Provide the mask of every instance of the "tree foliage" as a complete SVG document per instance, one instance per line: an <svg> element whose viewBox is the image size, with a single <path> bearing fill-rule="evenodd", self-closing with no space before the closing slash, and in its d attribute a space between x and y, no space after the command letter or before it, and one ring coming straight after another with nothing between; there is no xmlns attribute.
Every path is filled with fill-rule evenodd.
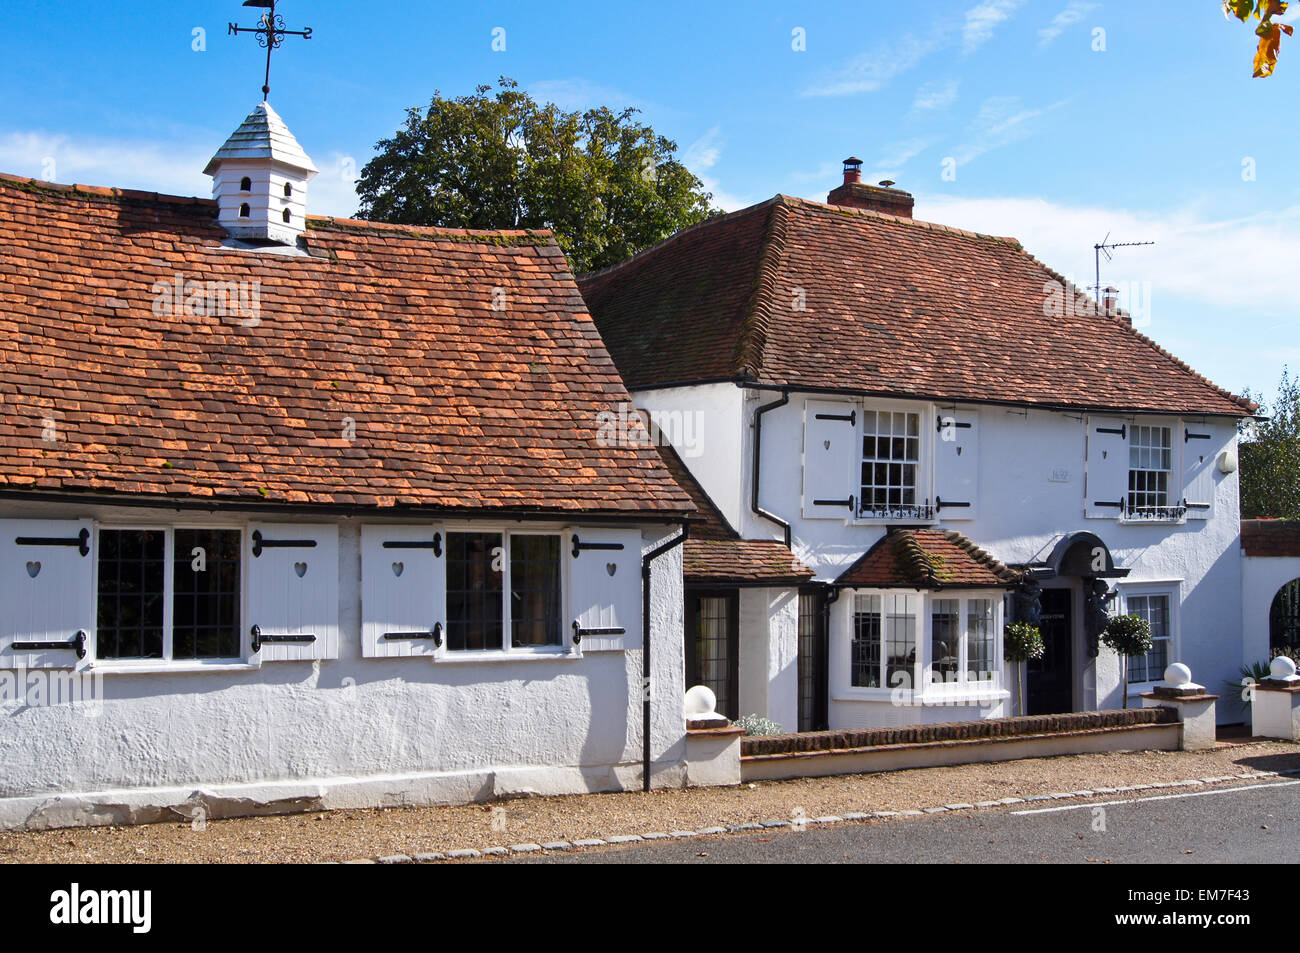
<svg viewBox="0 0 1300 953"><path fill-rule="evenodd" d="M1300 378L1290 379L1288 368L1284 368L1278 390L1278 397L1271 407L1258 395L1244 395L1260 404L1258 412L1262 418L1245 428L1239 449L1240 465L1240 504L1242 518L1281 518L1300 519Z"/></svg>
<svg viewBox="0 0 1300 953"><path fill-rule="evenodd" d="M1252 17L1260 21L1254 30L1259 39L1253 65L1253 77L1268 77L1275 70L1282 35L1292 36L1293 28L1287 24L1273 22L1272 17L1284 14L1289 4L1283 0L1223 0L1223 9L1226 17L1245 22Z"/></svg>
<svg viewBox="0 0 1300 953"><path fill-rule="evenodd" d="M554 231L576 274L617 263L686 226L715 214L699 179L675 158L677 144L635 120L638 110L629 107L617 112L605 106L575 113L535 101L512 80L502 76L494 96L490 86L479 86L473 95L446 99L436 91L427 109L409 108L403 128L377 144L377 154L363 169L358 182L362 218L395 223L472 228L547 228Z"/></svg>

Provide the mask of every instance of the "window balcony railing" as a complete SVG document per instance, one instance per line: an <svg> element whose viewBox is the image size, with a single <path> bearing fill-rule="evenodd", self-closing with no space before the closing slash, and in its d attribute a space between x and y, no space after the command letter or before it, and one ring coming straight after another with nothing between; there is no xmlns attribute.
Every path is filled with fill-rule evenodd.
<svg viewBox="0 0 1300 953"><path fill-rule="evenodd" d="M917 521L933 521L936 517L936 507L928 502L919 504L867 505L859 505L857 509L857 518L864 520Z"/></svg>

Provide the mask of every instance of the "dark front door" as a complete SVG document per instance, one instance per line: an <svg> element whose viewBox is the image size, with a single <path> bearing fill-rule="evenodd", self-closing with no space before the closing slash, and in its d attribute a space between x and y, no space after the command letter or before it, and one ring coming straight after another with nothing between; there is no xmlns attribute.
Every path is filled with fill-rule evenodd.
<svg viewBox="0 0 1300 953"><path fill-rule="evenodd" d="M1046 650L1041 660L1027 662L1026 708L1028 714L1051 714L1073 711L1073 641L1072 637L1073 593L1071 589L1043 589L1040 601L1041 609L1040 626Z"/></svg>
<svg viewBox="0 0 1300 953"><path fill-rule="evenodd" d="M806 590L799 593L798 654L798 677L799 685L798 712L798 731L823 730L827 728L827 637L825 621L825 590Z"/></svg>
<svg viewBox="0 0 1300 953"><path fill-rule="evenodd" d="M738 590L723 591L688 591L686 598L687 607L686 632L686 688L704 684L716 694L716 711L730 719L739 718L738 679L739 634L738 629Z"/></svg>

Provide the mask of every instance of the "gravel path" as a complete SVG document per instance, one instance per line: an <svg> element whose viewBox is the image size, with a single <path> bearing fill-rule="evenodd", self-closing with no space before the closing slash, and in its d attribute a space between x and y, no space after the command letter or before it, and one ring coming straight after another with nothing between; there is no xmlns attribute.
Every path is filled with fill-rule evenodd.
<svg viewBox="0 0 1300 953"><path fill-rule="evenodd" d="M133 827L78 828L34 833L0 833L0 863L82 862L208 863L215 862L311 862L501 847L655 832L696 831L717 825L737 825L790 816L800 808L806 817L886 810L906 810L1052 793L1222 776L1247 771L1300 769L1300 743L1255 742L1222 746L1209 752L1133 752L1074 756L741 785L737 787L536 798L466 806L360 810L213 821L198 831L186 822Z"/></svg>

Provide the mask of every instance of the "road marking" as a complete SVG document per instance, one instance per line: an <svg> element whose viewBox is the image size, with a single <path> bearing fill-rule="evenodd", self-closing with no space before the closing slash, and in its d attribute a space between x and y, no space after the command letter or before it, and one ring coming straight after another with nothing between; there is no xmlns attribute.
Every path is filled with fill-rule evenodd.
<svg viewBox="0 0 1300 953"><path fill-rule="evenodd" d="M1300 780L1255 784L1229 788L1223 788L1129 799L1059 806L1029 810L1018 810L1010 813L1021 816L1089 809L1097 807L1111 806L1213 795L1288 786L1300 785Z"/></svg>

